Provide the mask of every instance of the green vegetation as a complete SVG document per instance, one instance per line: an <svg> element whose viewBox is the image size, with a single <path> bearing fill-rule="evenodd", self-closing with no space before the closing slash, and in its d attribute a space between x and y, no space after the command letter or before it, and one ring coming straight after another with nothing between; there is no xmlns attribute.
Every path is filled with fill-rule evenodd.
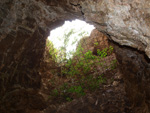
<svg viewBox="0 0 150 113"><path fill-rule="evenodd" d="M103 75L98 76L95 78L91 75L87 75L87 77L83 76L79 79L74 79L74 83L66 82L62 84L58 87L52 90L50 96L51 99L60 98L66 101L71 101L75 98L78 98L85 95L86 93L90 91L94 91L99 88L101 83L105 83L106 80L104 79ZM73 78L72 79L73 81Z"/></svg>
<svg viewBox="0 0 150 113"><path fill-rule="evenodd" d="M80 44L77 48L76 52L73 54L73 58L71 60L71 58L67 60L66 58L65 61L66 62L62 68L61 72L64 77L66 77L67 81L62 83L59 85L55 83L53 82L55 81L51 81L51 86L52 84L55 88L51 91L50 97L51 99L60 98L64 100L65 101L71 101L75 98L78 98L85 95L88 92L97 90L100 86L100 84L102 84L106 82L106 79L103 74L97 71L98 69L96 68L100 68L104 70L109 69L109 70L114 69L116 68L117 64L117 60L113 60L107 65L105 61L103 60L105 57L113 52L113 47L111 46L108 48L106 48L101 51L98 48L97 52L98 56L93 55L92 52L93 51L87 51L86 53Z"/></svg>
<svg viewBox="0 0 150 113"><path fill-rule="evenodd" d="M82 47L85 40L80 40L80 42L78 42L78 45L75 52L70 50L67 54L67 49L69 41L69 37L74 33L73 29L66 33L65 33L61 40L63 40L63 45L61 46L59 52L56 48L55 50L53 43L49 41L46 46L49 46L49 53L52 57L53 60L57 61L58 64L61 64L61 70L58 75L61 75L61 77L56 77L55 75L55 78L50 80L50 83L52 87L52 89L50 93L50 99L54 101L57 97L60 100L68 101L72 101L73 99L78 98L85 95L89 92L92 92L97 90L101 85L107 81L104 75L105 70L112 70L116 68L117 64L117 60L115 59L107 60L107 56L111 55L113 51L113 47L109 46L108 48L104 48L103 50L97 49L97 56L93 54L91 50L86 50ZM99 42L95 41L94 44L95 47L99 45ZM71 43L73 44L77 43L77 39L76 39ZM83 35L87 33L80 33L79 36L80 34L83 38Z"/></svg>
<svg viewBox="0 0 150 113"><path fill-rule="evenodd" d="M100 43L96 42L95 41L94 46L98 46L98 44Z"/></svg>
<svg viewBox="0 0 150 113"><path fill-rule="evenodd" d="M108 47L110 48L106 48L101 51L99 49L97 50L97 54L102 58L106 57L107 55L112 53L113 51L113 47L111 46Z"/></svg>
<svg viewBox="0 0 150 113"><path fill-rule="evenodd" d="M74 57L71 59L67 60L67 62L63 68L62 72L64 75L75 76L75 75L78 76L85 75L93 73L93 70L100 65L101 65L101 68L105 67L105 61L101 60L104 58L109 54L111 54L113 51L113 49L111 45L109 48L106 48L101 51L98 48L97 52L98 56L93 55L92 52L93 51L88 51L84 53L83 54L84 50L81 46L80 44L79 47L78 47L76 52L74 53ZM114 67L114 64L116 64L116 61L112 61L111 65L107 67L109 68ZM76 57L76 61L75 59Z"/></svg>

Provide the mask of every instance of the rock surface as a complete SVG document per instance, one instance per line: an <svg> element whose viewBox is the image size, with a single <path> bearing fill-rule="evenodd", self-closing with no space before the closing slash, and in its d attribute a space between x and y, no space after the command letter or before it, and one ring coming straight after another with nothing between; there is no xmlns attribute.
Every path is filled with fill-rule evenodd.
<svg viewBox="0 0 150 113"><path fill-rule="evenodd" d="M98 91L93 92L88 94L86 94L86 96L81 97L70 102L62 103L64 104L58 105L50 104L44 111L44 113L122 113L126 112L128 113L132 113L130 109L129 110L127 104L126 106L126 101L124 89L124 84L119 81L122 79L116 79L119 83L119 85L117 86L113 85L112 82L108 83L104 84L106 85L101 85ZM110 72L107 72L106 77L107 75L107 80L111 80L111 82L113 78L122 75L118 72L115 71L117 70L114 70ZM115 80L114 82L116 82Z"/></svg>
<svg viewBox="0 0 150 113"><path fill-rule="evenodd" d="M81 4L83 13L86 21L91 22L100 30L110 35L112 40L122 45L126 45L146 52L146 53L150 58L150 29L149 31L150 25L150 8L149 10L150 5L150 1L148 0L114 0L96 0L90 1L92 0L87 0L83 2L81 2Z"/></svg>
<svg viewBox="0 0 150 113"><path fill-rule="evenodd" d="M100 32L96 29L92 30L92 31L90 35L91 36L86 37L88 36L82 38L79 42L77 46L78 47L81 43L81 47L84 49L83 53L85 53L90 50L91 51L96 55L97 55L97 50L100 49L98 50L103 50L105 48L109 48L109 46L110 46L108 42L108 38L105 34Z"/></svg>
<svg viewBox="0 0 150 113"><path fill-rule="evenodd" d="M25 103L29 103L34 94L38 93L38 89L40 88L41 84L41 80L40 75L38 71L44 52L46 39L49 34L49 31L63 24L65 20L79 19L83 19L88 22L94 25L100 31L110 36L110 38L121 45L129 46L145 52L150 59L150 8L150 0L54 0L1 0L0 3L0 90L0 105L1 103L0 109L3 109L2 113L12 113L16 111L20 113L24 109L43 109L43 107L39 108L38 105L35 106L23 104L17 104L22 100L26 99L28 101ZM131 80L128 80L127 84L132 84L134 89L140 88L133 93L134 96L140 92L144 92L143 96L147 99L146 103L141 104L145 107L150 108L148 100L150 100L149 92L147 92L150 88L145 89L143 85L138 86L138 82L132 83L136 78L133 77ZM14 99L18 98L18 94L21 93L21 95L23 90L27 96L19 96L20 99L16 100L10 99L8 95L12 94ZM141 79L142 83L148 83L149 76L150 75L146 74L147 79L142 79L144 77L140 74L137 74ZM135 98L131 100L135 103L137 103ZM125 55L129 55L132 56L133 50L130 55L125 52ZM129 79L130 75L126 75L125 78ZM42 98L39 98L39 102L43 102ZM144 66L147 66L147 61L144 60L145 64ZM136 65L136 62L140 62L140 60L134 60ZM135 71L134 69L130 68L131 72ZM143 64L138 63L138 66L142 66ZM148 66L147 69L146 73L149 73ZM142 61L143 58L138 57ZM137 66L132 62L133 66ZM132 75L137 75L136 72ZM138 69L144 69L142 67ZM123 63L122 65L127 66ZM123 56L119 56L123 58Z"/></svg>
<svg viewBox="0 0 150 113"><path fill-rule="evenodd" d="M120 65L119 64L120 69L123 74L124 81L125 83L125 91L126 89L127 96L132 103L132 107L133 113L148 113L150 112L149 107L150 109L150 98L149 100L150 94L150 61L145 54L145 56L144 57L143 52L139 52L134 49L129 48L115 45L115 50L116 56Z"/></svg>

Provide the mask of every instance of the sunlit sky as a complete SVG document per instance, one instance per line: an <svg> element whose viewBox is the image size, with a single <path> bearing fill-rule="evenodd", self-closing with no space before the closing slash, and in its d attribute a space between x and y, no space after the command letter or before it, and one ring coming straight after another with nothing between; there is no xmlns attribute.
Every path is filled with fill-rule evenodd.
<svg viewBox="0 0 150 113"><path fill-rule="evenodd" d="M64 25L55 29L50 32L50 37L49 35L48 39L53 42L55 48L59 49L59 48L63 46L64 42L64 38L63 38L65 34L66 34L72 29L74 29L75 34L74 32L69 38L69 41L67 45L66 51L68 52L75 51L77 43L82 37L85 36L89 36L91 32L94 28L94 26L86 23L86 22L79 20L75 19L77 20L69 21L65 21ZM78 41L74 44L71 44L76 40ZM82 35L84 36L80 36L78 35L82 33L84 34ZM86 32L84 33L83 32Z"/></svg>

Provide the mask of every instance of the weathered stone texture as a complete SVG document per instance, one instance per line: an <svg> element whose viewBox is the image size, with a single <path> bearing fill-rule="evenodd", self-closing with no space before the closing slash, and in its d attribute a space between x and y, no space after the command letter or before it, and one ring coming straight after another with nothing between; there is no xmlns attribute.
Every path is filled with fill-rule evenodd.
<svg viewBox="0 0 150 113"><path fill-rule="evenodd" d="M150 61L147 56L143 54L144 53L131 48L125 47L120 46L115 44L115 50L116 56L119 62L119 66L121 71L123 74L123 76L125 84L125 88L127 96L131 102L132 103L131 107L132 106L133 113L149 113L150 111L150 75L149 77L150 71Z"/></svg>
<svg viewBox="0 0 150 113"><path fill-rule="evenodd" d="M81 16L81 12L78 13L78 9L75 10L74 8L70 7L67 3L62 1L58 5L58 1L52 2L53 3L31 0L6 0L4 1L0 1L0 90L0 104L4 106L1 106L0 109L4 109L2 112L6 113L15 112L15 111L20 113L23 109L42 109L36 104L32 106L25 105L19 100L23 100L27 99L25 103L31 103L30 97L31 98L35 97L39 102L43 102L42 98L38 98L39 94L35 95L38 91L41 85L40 86L41 79L38 70L45 48L45 42L50 30L58 26L56 25L61 25L65 19L77 18L77 16ZM8 95L12 95L14 99L10 99ZM77 13L71 16L69 16L72 12ZM26 93L22 94L22 88ZM17 103L20 103L18 107L17 109ZM18 97L19 92L21 95ZM33 91L35 93L29 93ZM16 110L20 108L21 110ZM27 90L30 89L30 92Z"/></svg>
<svg viewBox="0 0 150 113"><path fill-rule="evenodd" d="M86 2L81 2L82 9L86 21L91 22L100 30L109 34L114 41L117 42L122 45L126 45L146 52L146 53L150 58L150 34L149 25L150 1L148 0L93 0L95 1L88 0L84 1Z"/></svg>

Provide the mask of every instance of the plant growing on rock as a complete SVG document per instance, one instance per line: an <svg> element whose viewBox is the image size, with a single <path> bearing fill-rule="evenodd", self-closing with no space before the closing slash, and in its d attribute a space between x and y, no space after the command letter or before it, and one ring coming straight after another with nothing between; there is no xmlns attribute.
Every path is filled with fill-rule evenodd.
<svg viewBox="0 0 150 113"><path fill-rule="evenodd" d="M64 68L63 73L69 76L70 75L74 76L77 75L75 76L82 75L86 75L92 72L94 68L95 68L99 65L103 66L105 63L106 62L102 60L103 57L104 59L107 55L112 53L113 51L113 49L111 45L109 48L106 48L101 51L99 49L97 50L98 56L93 55L92 52L93 51L88 51L84 53L83 54L84 49L80 46L82 45L79 45L76 52L74 53L74 57L78 59L76 61L73 57L73 59L69 59L65 65ZM108 68L112 67L110 66L106 67ZM115 61L114 62L115 64Z"/></svg>
<svg viewBox="0 0 150 113"><path fill-rule="evenodd" d="M107 64L106 60L105 62L106 57L110 55L113 51L113 47L111 46L102 50L97 49L97 56L92 53L92 51L84 49L82 43L84 43L84 40L81 40L81 41L78 45L75 52L72 52L66 53L66 50L69 39L70 34L71 36L73 32L72 29L69 33L64 36L64 44L61 48L61 51L58 51L60 55L58 55L55 57L61 64L61 70L60 72L62 76L61 75L62 80L64 78L66 79L61 83L57 84L57 83L59 80L52 81L51 84L53 87L50 95L51 99L54 99L59 98L66 101L71 101L75 98L78 98L85 95L88 92L97 90L100 86L102 84L106 82L106 80L103 74L103 70L110 70L116 68L117 62L116 60L113 60ZM99 43L95 41L94 46L98 46ZM73 57L71 58L70 56L72 55ZM75 43L76 43L76 41L72 42ZM79 35L83 35L82 33Z"/></svg>

